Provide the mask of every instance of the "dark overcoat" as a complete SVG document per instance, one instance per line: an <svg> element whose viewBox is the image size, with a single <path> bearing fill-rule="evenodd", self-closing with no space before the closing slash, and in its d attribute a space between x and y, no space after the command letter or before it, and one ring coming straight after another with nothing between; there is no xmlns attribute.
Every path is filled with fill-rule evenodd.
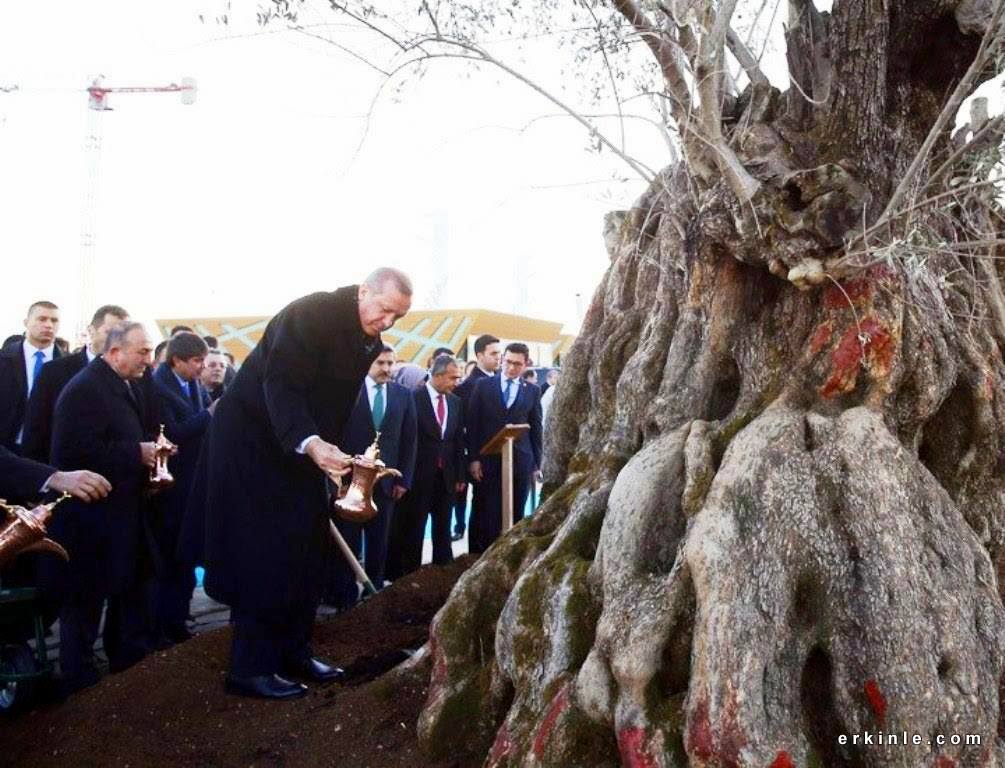
<svg viewBox="0 0 1005 768"><path fill-rule="evenodd" d="M82 349L77 352L57 358L43 366L28 398L24 420L24 431L22 445L22 455L40 462L49 461L51 451L52 421L57 400L66 384L89 364L86 351Z"/></svg>
<svg viewBox="0 0 1005 768"><path fill-rule="evenodd" d="M154 566L160 570L175 559L177 543L188 499L192 488L202 441L212 416L207 409L210 403L209 396L196 379L191 383L196 393L191 397L184 390L168 364L161 364L153 374L160 414L166 437L178 447L178 453L169 459L168 465L175 482L174 486L154 496L149 522L153 540Z"/></svg>
<svg viewBox="0 0 1005 768"><path fill-rule="evenodd" d="M29 500L36 499L41 496L41 489L45 482L56 470L51 466L31 460L19 457L9 450L0 445L0 497L10 501L17 500Z"/></svg>
<svg viewBox="0 0 1005 768"><path fill-rule="evenodd" d="M109 480L113 488L105 499L90 504L72 498L62 503L56 510L49 529L51 538L64 545L71 557L68 564L51 557L40 560L40 584L58 594L93 590L93 594L118 594L137 579L138 561L141 554L141 497L148 473L142 462L139 444L150 438L145 428L142 401L101 357L94 360L66 385L56 404L52 442L52 464L64 471L87 469L99 473Z"/></svg>
<svg viewBox="0 0 1005 768"><path fill-rule="evenodd" d="M205 524L206 590L214 599L266 619L285 619L292 608L320 596L324 561L331 545L323 474L309 458L295 450L312 433L337 446L365 375L382 348L381 339L365 336L358 317L357 286L348 286L331 293L315 293L291 303L274 317L217 406L208 431L195 487L205 492L190 502L185 526Z"/></svg>

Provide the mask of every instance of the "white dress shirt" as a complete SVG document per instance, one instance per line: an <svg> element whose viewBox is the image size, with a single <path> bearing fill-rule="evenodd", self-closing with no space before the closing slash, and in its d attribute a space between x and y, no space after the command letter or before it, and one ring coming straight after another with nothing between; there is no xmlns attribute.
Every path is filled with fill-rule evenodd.
<svg viewBox="0 0 1005 768"><path fill-rule="evenodd" d="M29 395L34 384L35 353L42 350L43 356L43 364L52 361L54 354L54 345L50 344L47 348L41 349L35 347L29 342L25 340L22 345L26 372L27 390Z"/></svg>
<svg viewBox="0 0 1005 768"><path fill-rule="evenodd" d="M505 394L507 387L507 382L512 380L513 384L510 389L508 402L506 404L507 409L511 407L517 398L521 384L521 379L518 377L514 379L508 379L504 376L500 376L501 388L501 394Z"/></svg>
<svg viewBox="0 0 1005 768"><path fill-rule="evenodd" d="M445 436L447 422L449 417L450 408L447 396L440 394L428 381L425 386L430 398L434 414L434 418L438 418L437 413L439 398L442 396L444 404L444 419L441 428L441 438Z"/></svg>

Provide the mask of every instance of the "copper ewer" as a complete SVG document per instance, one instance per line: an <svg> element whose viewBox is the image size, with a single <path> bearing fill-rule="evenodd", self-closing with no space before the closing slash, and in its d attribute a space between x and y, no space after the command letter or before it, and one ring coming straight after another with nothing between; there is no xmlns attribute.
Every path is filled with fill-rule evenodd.
<svg viewBox="0 0 1005 768"><path fill-rule="evenodd" d="M380 458L378 443L380 435L379 431L373 443L362 456L358 455L352 458L352 477L349 486L343 486L338 477L334 478L339 490L337 497L334 501L334 508L339 517L347 522L362 523L368 522L376 516L378 511L372 499L373 488L377 482L387 476L403 477L401 472L393 468L388 468Z"/></svg>
<svg viewBox="0 0 1005 768"><path fill-rule="evenodd" d="M167 439L164 433L164 425L160 424L160 433L155 443L155 466L150 469L148 480L148 488L154 491L165 490L173 485L175 481L168 468L167 463L168 458L176 454L178 450L177 446Z"/></svg>
<svg viewBox="0 0 1005 768"><path fill-rule="evenodd" d="M57 555L68 561L69 557L65 549L59 544L46 537L46 527L55 506L64 499L69 498L69 494L65 493L49 504L41 504L30 511L20 506L6 504L4 500L0 499L0 510L6 511L6 518L0 531L0 568L4 567L12 561L20 554L27 552L49 552Z"/></svg>

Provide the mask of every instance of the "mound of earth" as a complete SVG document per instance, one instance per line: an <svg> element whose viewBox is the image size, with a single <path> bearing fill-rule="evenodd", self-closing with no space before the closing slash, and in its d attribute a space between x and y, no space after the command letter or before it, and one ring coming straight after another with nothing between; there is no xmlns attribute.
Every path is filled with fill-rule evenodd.
<svg viewBox="0 0 1005 768"><path fill-rule="evenodd" d="M430 762L417 749L415 723L428 691L429 661L420 653L403 666L398 666L427 640L429 623L472 558L467 556L446 567L426 566L346 613L319 622L313 635L316 654L345 666L349 675L345 684L314 685L307 696L288 702L269 702L225 695L224 681L230 641L229 627L204 634L183 644L151 656L126 672L105 677L99 684L57 705L2 724L1 766L51 766L321 766L390 768L424 766L462 768L463 761Z"/></svg>

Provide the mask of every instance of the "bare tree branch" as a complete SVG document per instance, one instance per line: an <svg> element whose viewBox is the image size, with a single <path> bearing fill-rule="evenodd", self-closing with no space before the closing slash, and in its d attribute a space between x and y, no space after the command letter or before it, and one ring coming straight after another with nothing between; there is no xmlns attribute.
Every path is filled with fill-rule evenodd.
<svg viewBox="0 0 1005 768"><path fill-rule="evenodd" d="M727 41L730 51L741 66L754 87L770 88L770 82L761 69L758 63L754 58L752 53L744 42L734 30L730 27L727 33Z"/></svg>
<svg viewBox="0 0 1005 768"><path fill-rule="evenodd" d="M716 164L734 193L741 203L749 202L760 189L761 184L748 173L723 137L720 100L721 64L726 34L738 0L725 0L711 20L711 28L701 35L695 71L698 81L698 91L700 99L699 119L704 137L714 149Z"/></svg>

